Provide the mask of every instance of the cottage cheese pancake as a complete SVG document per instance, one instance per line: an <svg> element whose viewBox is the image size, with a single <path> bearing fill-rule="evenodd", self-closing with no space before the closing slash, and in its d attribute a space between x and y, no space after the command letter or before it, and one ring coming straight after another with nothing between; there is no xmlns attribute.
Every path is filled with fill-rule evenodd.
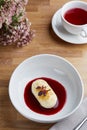
<svg viewBox="0 0 87 130"><path fill-rule="evenodd" d="M55 93L51 87L45 80L41 79L36 79L38 80L35 80L32 84L31 90L33 94L42 107L47 108L51 108L55 107L56 103L58 103L58 101L57 97Z"/></svg>

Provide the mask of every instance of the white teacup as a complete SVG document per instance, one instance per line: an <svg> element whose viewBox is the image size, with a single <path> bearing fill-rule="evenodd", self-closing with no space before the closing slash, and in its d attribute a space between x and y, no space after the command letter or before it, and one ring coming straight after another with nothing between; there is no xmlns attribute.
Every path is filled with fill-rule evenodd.
<svg viewBox="0 0 87 130"><path fill-rule="evenodd" d="M87 12L87 3L82 1L71 1L63 5L61 12L61 18L63 26L68 32L76 35L80 35L79 34L84 37L87 37L87 24L87 20L86 21L85 23L77 24L79 23L71 23L70 21L66 21L68 20L65 18L65 16L68 11L68 14L70 10L74 10L74 14L75 12L76 14L75 9L79 10L77 9L81 9L80 12L82 10L86 12L86 14L87 14L86 10ZM74 20L78 20L78 16L74 19ZM86 20L87 18L86 16L85 18ZM73 19L72 16L70 17ZM82 16L81 14L80 17ZM83 18L82 19L83 21Z"/></svg>

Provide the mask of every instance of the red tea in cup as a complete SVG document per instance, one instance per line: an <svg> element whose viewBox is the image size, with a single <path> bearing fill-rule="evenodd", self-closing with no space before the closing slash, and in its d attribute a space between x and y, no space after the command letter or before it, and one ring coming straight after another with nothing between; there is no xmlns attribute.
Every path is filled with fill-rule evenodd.
<svg viewBox="0 0 87 130"><path fill-rule="evenodd" d="M73 9L69 9L64 15L64 18L70 23L76 25L80 25L87 24L87 11L83 9L79 8L71 8Z"/></svg>

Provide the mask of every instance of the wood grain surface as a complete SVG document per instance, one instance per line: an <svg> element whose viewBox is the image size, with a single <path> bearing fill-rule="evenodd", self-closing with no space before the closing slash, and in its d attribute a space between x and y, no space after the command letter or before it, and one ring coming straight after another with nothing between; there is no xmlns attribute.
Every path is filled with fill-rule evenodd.
<svg viewBox="0 0 87 130"><path fill-rule="evenodd" d="M27 14L27 16L31 22L32 23L31 28L36 31L36 35L35 37L29 45L21 48L18 48L14 46L9 46L3 47L5 46L0 46L0 130L47 130L54 124L48 124L36 123L32 121L26 119L16 111L16 110L11 103L9 98L8 91L9 81L12 73L17 66L25 59L38 54L53 54L61 56L70 61L76 68L79 72L83 80L84 86L84 96L87 96L87 44L77 45L71 44L66 42L62 40L58 37L56 36L51 27L51 20L53 15L57 10L61 8L63 4L69 1L70 0L29 0L29 2L26 8Z"/></svg>

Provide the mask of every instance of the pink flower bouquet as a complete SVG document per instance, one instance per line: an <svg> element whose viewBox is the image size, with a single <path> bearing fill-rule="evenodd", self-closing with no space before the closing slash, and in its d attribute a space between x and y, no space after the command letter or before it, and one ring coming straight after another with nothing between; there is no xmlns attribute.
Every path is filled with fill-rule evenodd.
<svg viewBox="0 0 87 130"><path fill-rule="evenodd" d="M19 47L19 46L23 46L28 44L32 39L32 38L34 35L34 33L30 28L31 23L29 21L26 17L25 7L28 2L28 0L0 0L0 44L4 45L8 45L15 44Z"/></svg>

